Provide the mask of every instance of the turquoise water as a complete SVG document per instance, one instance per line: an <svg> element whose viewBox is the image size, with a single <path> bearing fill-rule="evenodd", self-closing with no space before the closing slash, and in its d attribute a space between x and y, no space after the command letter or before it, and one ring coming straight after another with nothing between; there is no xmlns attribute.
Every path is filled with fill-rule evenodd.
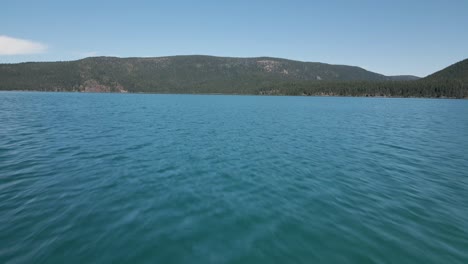
<svg viewBox="0 0 468 264"><path fill-rule="evenodd" d="M0 263L468 263L468 100L453 100L352 98L106 94L39 93L1 92L0 97Z"/></svg>

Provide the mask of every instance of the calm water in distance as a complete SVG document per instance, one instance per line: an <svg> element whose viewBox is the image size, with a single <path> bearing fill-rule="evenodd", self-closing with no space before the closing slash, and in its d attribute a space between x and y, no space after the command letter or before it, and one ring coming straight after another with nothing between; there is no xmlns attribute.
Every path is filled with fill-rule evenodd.
<svg viewBox="0 0 468 264"><path fill-rule="evenodd" d="M468 263L468 100L458 100L296 97L107 94L40 93L0 92L0 263Z"/></svg>

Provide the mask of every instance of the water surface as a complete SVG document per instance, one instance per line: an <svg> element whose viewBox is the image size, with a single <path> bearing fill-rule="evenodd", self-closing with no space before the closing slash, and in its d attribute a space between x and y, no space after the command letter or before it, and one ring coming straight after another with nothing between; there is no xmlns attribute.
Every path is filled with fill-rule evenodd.
<svg viewBox="0 0 468 264"><path fill-rule="evenodd" d="M468 100L232 96L38 93L1 92L0 97L0 263L468 263Z"/></svg>

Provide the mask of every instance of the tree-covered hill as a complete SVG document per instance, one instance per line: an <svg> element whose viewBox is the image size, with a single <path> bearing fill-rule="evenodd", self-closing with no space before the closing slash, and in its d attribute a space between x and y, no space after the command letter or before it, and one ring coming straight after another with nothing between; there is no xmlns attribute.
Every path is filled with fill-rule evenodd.
<svg viewBox="0 0 468 264"><path fill-rule="evenodd" d="M358 67L320 63L302 62L268 57L252 58L237 58L202 56L172 56L174 57L140 58L94 57L70 62L37 62L14 64L0 64L0 90L61 90L70 91L116 91L143 92L181 92L252 93L259 87L280 82L303 81L380 81L397 79L412 79L417 77L407 76L390 77L368 71Z"/></svg>
<svg viewBox="0 0 468 264"><path fill-rule="evenodd" d="M0 64L0 90L76 91L87 92L139 92L162 93L205 93L315 95L371 96L428 97L444 97L463 98L468 97L467 87L468 79L467 69L468 59L453 65L441 71L422 79L412 76L386 76L352 66L297 61L267 57L253 58L238 58L203 56L171 56L173 57L137 58L94 57L76 61L62 62L34 62L14 64Z"/></svg>
<svg viewBox="0 0 468 264"><path fill-rule="evenodd" d="M303 81L284 83L278 83L274 85L263 87L259 93L264 94L306 95L350 96L360 96L417 97L444 98L468 98L468 59L450 66L427 77L421 79L404 81L396 79L392 81L339 81L319 82Z"/></svg>
<svg viewBox="0 0 468 264"><path fill-rule="evenodd" d="M459 62L452 65L425 78L425 79L430 80L437 80L441 81L446 80L451 81L456 80L466 82L468 82L468 59Z"/></svg>

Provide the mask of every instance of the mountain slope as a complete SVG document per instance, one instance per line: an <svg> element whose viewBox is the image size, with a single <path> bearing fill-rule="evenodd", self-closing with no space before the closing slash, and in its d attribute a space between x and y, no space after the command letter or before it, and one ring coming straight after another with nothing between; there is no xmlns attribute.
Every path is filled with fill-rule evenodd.
<svg viewBox="0 0 468 264"><path fill-rule="evenodd" d="M448 80L456 80L464 82L468 82L468 59L464 60L456 63L442 70L430 75L425 78L422 79L426 80L437 80L441 81Z"/></svg>
<svg viewBox="0 0 468 264"><path fill-rule="evenodd" d="M238 58L203 56L171 56L173 57L139 58L93 57L76 61L64 62L37 62L14 64L0 64L0 90L41 90L117 92L121 91L140 92L185 93L257 93L259 87L270 85L280 82L320 81L374 81L405 80L417 78L410 76L400 76L390 77L368 71L358 67L341 65L333 65L322 63L304 62L267 57L253 58Z"/></svg>
<svg viewBox="0 0 468 264"><path fill-rule="evenodd" d="M340 81L318 82L304 81L284 83L280 83L264 87L258 93L263 94L307 95L346 96L357 96L402 97L415 97L438 98L468 98L468 59L450 66L425 78L413 80L409 77L393 77L393 81Z"/></svg>
<svg viewBox="0 0 468 264"><path fill-rule="evenodd" d="M380 96L405 97L468 98L468 60L462 61L422 79L412 76L386 76L368 71L358 67L307 62L302 62L268 57L252 58L234 58L203 56L171 56L173 57L139 58L94 57L76 61L62 62L43 62L12 64L0 64L0 90L76 91L93 92L139 92L162 93L212 93L237 94L301 95Z"/></svg>

